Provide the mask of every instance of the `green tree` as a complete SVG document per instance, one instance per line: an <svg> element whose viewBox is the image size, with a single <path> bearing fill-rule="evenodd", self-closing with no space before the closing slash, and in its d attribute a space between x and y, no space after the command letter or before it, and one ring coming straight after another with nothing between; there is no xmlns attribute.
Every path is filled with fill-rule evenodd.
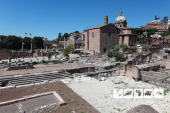
<svg viewBox="0 0 170 113"><path fill-rule="evenodd" d="M22 48L22 38L20 37L18 37L14 35L11 35L7 36L7 37L4 41L3 39L3 44L1 45L4 45L4 48L11 49L13 49L18 50Z"/></svg>
<svg viewBox="0 0 170 113"><path fill-rule="evenodd" d="M161 36L166 36L170 34L168 30L167 32L162 33Z"/></svg>
<svg viewBox="0 0 170 113"><path fill-rule="evenodd" d="M4 41L1 41L0 44L0 49L6 48Z"/></svg>
<svg viewBox="0 0 170 113"><path fill-rule="evenodd" d="M149 29L144 29L148 34L149 39L151 36L151 35L156 34L154 33L158 31L158 29L154 28L147 28Z"/></svg>
<svg viewBox="0 0 170 113"><path fill-rule="evenodd" d="M64 33L63 37L64 39L64 36L66 41L69 36L69 34L68 33Z"/></svg>
<svg viewBox="0 0 170 113"><path fill-rule="evenodd" d="M74 33L79 33L79 31L75 31Z"/></svg>
<svg viewBox="0 0 170 113"><path fill-rule="evenodd" d="M160 36L158 40L162 40L162 38Z"/></svg>
<svg viewBox="0 0 170 113"><path fill-rule="evenodd" d="M68 48L69 52L74 52L75 50L75 46L72 44L69 45L65 48Z"/></svg>
<svg viewBox="0 0 170 113"><path fill-rule="evenodd" d="M58 36L58 38L61 38L61 34L63 33L59 33Z"/></svg>
<svg viewBox="0 0 170 113"><path fill-rule="evenodd" d="M29 37L24 37L23 39L24 45L24 49L30 49L31 47L31 38Z"/></svg>
<svg viewBox="0 0 170 113"><path fill-rule="evenodd" d="M67 56L69 52L74 52L75 50L75 46L72 44L68 45L63 51L63 55L66 56Z"/></svg>
<svg viewBox="0 0 170 113"><path fill-rule="evenodd" d="M32 41L33 41L33 47L36 48L43 48L43 41L42 37L37 37L35 36Z"/></svg>
<svg viewBox="0 0 170 113"><path fill-rule="evenodd" d="M136 35L137 34L141 34L145 31L141 28L135 28Z"/></svg>
<svg viewBox="0 0 170 113"><path fill-rule="evenodd" d="M63 41L64 40L61 35L63 33L59 33L58 35L57 42L55 43L59 44L59 41Z"/></svg>
<svg viewBox="0 0 170 113"><path fill-rule="evenodd" d="M50 59L52 55L51 51L50 53L49 51L47 54L48 59Z"/></svg>

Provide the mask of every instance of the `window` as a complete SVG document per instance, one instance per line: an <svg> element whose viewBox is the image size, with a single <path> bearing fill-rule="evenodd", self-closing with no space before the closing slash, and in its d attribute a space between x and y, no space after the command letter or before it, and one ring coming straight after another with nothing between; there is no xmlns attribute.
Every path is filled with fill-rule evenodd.
<svg viewBox="0 0 170 113"><path fill-rule="evenodd" d="M92 32L92 37L94 37L94 32Z"/></svg>
<svg viewBox="0 0 170 113"><path fill-rule="evenodd" d="M103 52L106 52L107 51L107 47L106 49L105 47Z"/></svg>
<svg viewBox="0 0 170 113"><path fill-rule="evenodd" d="M111 37L111 32L108 32L108 37Z"/></svg>

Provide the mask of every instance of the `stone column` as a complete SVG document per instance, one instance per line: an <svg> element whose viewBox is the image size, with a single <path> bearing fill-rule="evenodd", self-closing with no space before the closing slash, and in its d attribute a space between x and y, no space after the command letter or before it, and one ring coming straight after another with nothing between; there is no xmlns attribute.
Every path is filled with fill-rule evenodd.
<svg viewBox="0 0 170 113"><path fill-rule="evenodd" d="M42 47L41 49L41 58L42 56Z"/></svg>
<svg viewBox="0 0 170 113"><path fill-rule="evenodd" d="M65 48L65 36L64 38L64 50Z"/></svg>
<svg viewBox="0 0 170 113"><path fill-rule="evenodd" d="M22 52L24 50L23 45L23 39L22 42Z"/></svg>

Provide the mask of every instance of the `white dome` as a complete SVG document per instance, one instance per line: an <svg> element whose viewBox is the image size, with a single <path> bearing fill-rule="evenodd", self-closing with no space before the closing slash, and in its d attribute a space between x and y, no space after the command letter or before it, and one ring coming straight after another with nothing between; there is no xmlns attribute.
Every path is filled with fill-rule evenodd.
<svg viewBox="0 0 170 113"><path fill-rule="evenodd" d="M116 22L121 22L126 21L126 18L123 16L118 16L115 21Z"/></svg>

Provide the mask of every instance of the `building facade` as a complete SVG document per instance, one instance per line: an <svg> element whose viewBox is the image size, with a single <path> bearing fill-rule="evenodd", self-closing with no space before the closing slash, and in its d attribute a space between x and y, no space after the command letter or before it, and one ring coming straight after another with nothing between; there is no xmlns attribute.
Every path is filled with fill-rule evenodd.
<svg viewBox="0 0 170 113"><path fill-rule="evenodd" d="M135 45L137 41L136 35L133 28L125 27L127 26L127 22L125 17L122 14L122 10L121 12L120 10L119 15L116 19L114 24L112 23L108 23L108 17L106 14L104 17L104 24L99 26L93 27L89 29L84 30L83 34L85 38L85 50L94 51L96 52L94 53L99 53L111 51L109 50L114 49L115 45L117 45L121 43L129 45L133 43Z"/></svg>
<svg viewBox="0 0 170 113"><path fill-rule="evenodd" d="M155 18L155 20L151 21L151 22L146 24L146 26L140 26L140 28L145 29L151 28L155 28L158 29L158 32L155 33L159 35L162 33L168 31L168 27L170 26L166 23L165 24L166 19L162 20L159 20L159 18Z"/></svg>
<svg viewBox="0 0 170 113"><path fill-rule="evenodd" d="M170 18L168 18L168 24L170 27Z"/></svg>

